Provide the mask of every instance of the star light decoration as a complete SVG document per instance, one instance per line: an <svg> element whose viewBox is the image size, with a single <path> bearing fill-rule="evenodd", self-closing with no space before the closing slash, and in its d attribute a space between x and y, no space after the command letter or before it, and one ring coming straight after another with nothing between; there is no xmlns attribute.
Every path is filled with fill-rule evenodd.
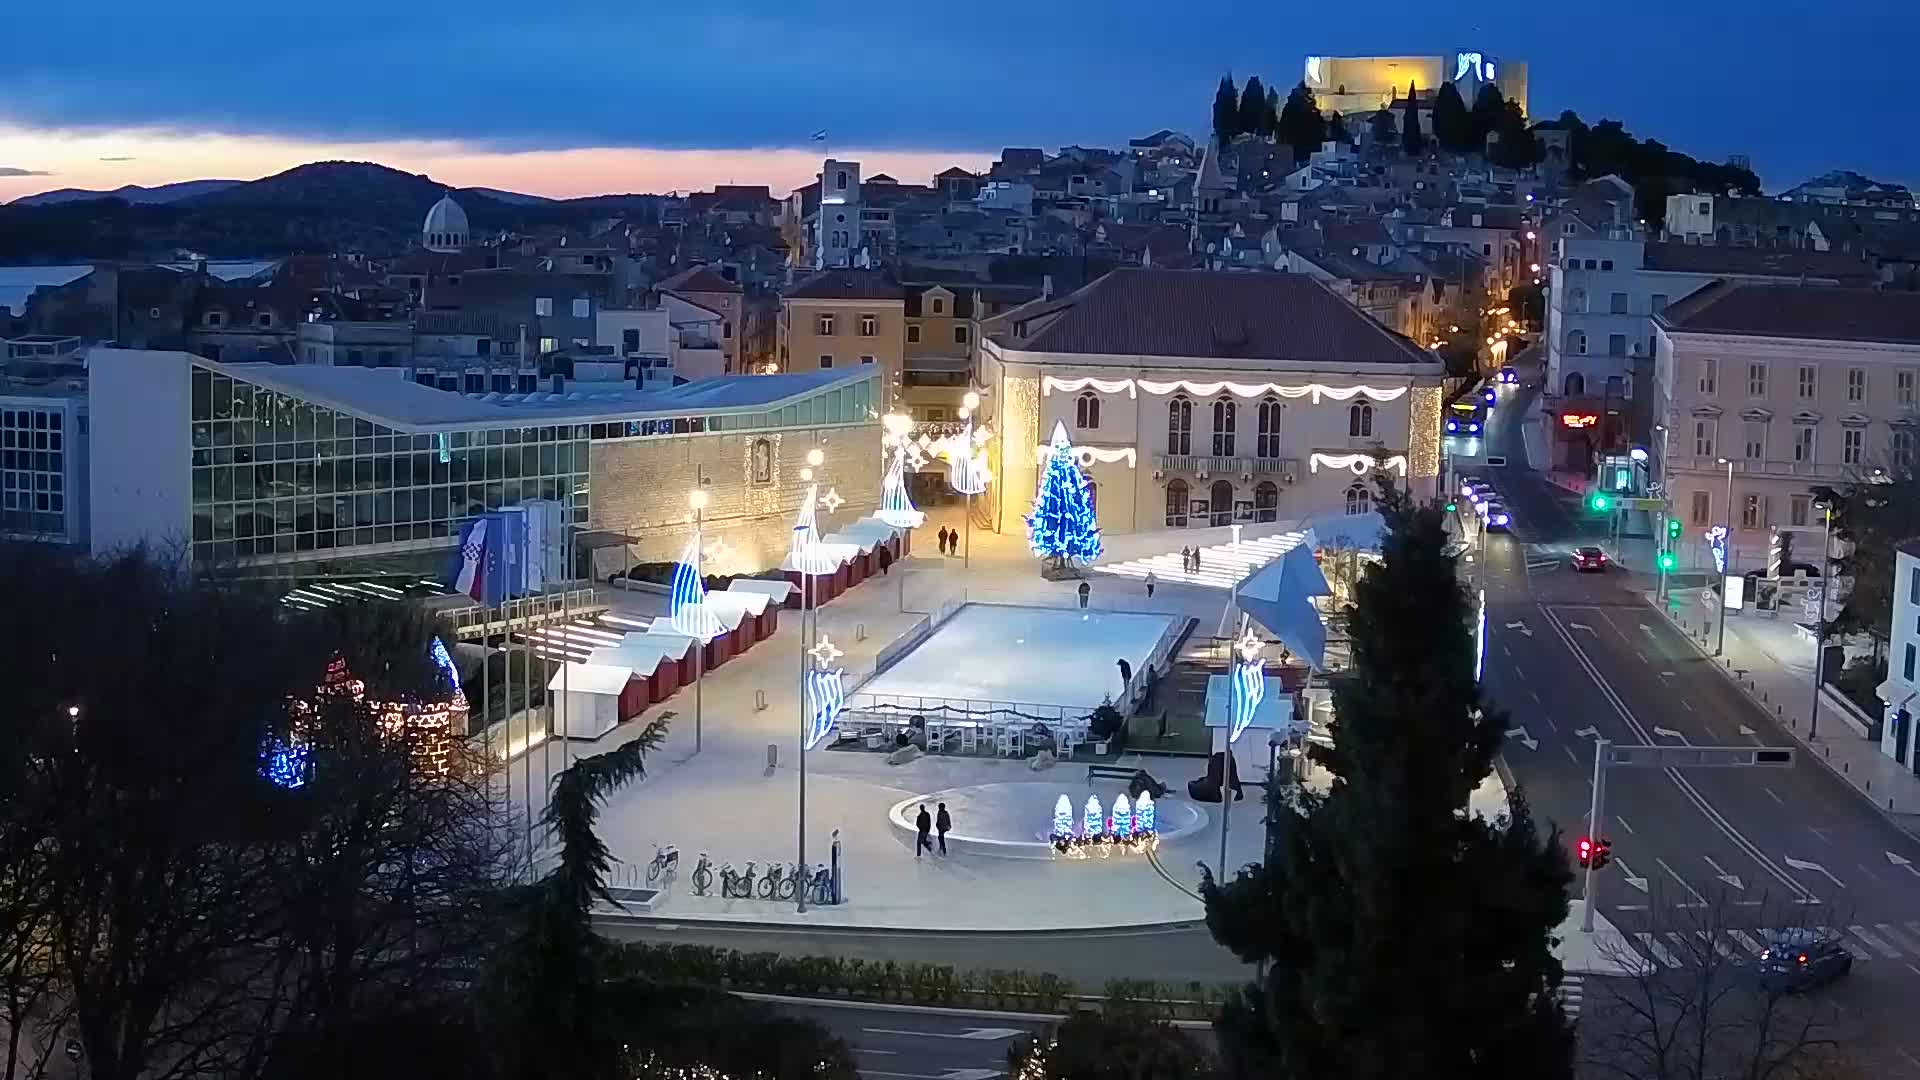
<svg viewBox="0 0 1920 1080"><path fill-rule="evenodd" d="M835 513L846 501L844 497L840 496L835 488L830 488L827 493L818 497L817 502L830 514Z"/></svg>
<svg viewBox="0 0 1920 1080"><path fill-rule="evenodd" d="M803 745L805 749L813 749L835 728L844 704L844 669L830 666L844 653L833 644L828 636L822 635L813 648L808 651L820 669L806 672L803 683L807 706L807 725Z"/></svg>

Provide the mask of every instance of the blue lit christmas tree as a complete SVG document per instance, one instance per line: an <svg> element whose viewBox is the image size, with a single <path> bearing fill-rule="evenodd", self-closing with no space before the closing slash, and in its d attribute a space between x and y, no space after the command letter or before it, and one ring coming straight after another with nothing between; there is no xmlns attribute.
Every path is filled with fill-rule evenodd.
<svg viewBox="0 0 1920 1080"><path fill-rule="evenodd" d="M1079 467L1064 422L1056 423L1039 492L1027 519L1031 549L1036 556L1051 559L1056 569L1063 569L1072 562L1089 563L1100 557L1102 546L1086 480Z"/></svg>

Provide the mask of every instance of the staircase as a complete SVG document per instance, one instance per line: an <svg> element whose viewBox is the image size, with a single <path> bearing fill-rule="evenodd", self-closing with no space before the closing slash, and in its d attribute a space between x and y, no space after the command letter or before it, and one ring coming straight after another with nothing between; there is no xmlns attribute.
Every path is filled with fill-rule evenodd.
<svg viewBox="0 0 1920 1080"><path fill-rule="evenodd" d="M1180 551L1109 563L1102 563L1091 568L1096 572L1142 580L1150 570L1161 584L1184 583L1229 590L1254 570L1270 562L1304 541L1303 533L1291 532L1257 539L1249 539L1201 548L1198 571L1183 570Z"/></svg>

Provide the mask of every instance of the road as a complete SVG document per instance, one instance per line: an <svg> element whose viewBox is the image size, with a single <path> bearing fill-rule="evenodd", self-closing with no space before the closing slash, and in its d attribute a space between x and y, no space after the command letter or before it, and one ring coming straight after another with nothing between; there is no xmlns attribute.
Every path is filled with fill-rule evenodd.
<svg viewBox="0 0 1920 1080"><path fill-rule="evenodd" d="M1920 842L1874 810L1823 765L1802 755L1788 769L1609 770L1602 832L1611 838L1615 864L1594 876L1598 910L1620 927L1642 959L1661 965L1683 962L1691 935L1710 919L1712 946L1731 960L1750 958L1776 927L1810 924L1834 930L1857 959L1852 977L1824 991L1878 1058L1875 1076L1920 1078L1920 1048L1905 1003L1920 1001ZM1648 579L1621 571L1578 575L1568 565L1572 548L1599 537L1605 526L1572 496L1526 468L1517 419L1534 387L1526 387L1495 409L1486 451L1507 456L1507 465L1487 468L1483 458L1455 458L1458 472L1483 476L1501 493L1515 524L1510 535L1490 534L1473 565L1488 598L1490 634L1484 674L1489 693L1535 745L1510 737L1503 757L1535 808L1574 838L1588 833L1594 738L1629 744L1793 746L1792 740L1641 597Z"/></svg>
<svg viewBox="0 0 1920 1080"><path fill-rule="evenodd" d="M803 1004L788 1002L777 1005L781 1011L821 1023L847 1043L863 1080L984 1080L1007 1073L1007 1052L1021 1035L1046 1028L1046 1022L993 1014L973 1016L906 1008L869 1009L837 1004Z"/></svg>

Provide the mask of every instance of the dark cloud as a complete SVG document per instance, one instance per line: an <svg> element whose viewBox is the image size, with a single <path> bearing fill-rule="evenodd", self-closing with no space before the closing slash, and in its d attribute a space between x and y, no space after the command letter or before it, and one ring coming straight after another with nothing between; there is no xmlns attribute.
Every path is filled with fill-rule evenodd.
<svg viewBox="0 0 1920 1080"><path fill-rule="evenodd" d="M1920 18L1876 0L1832 0L1811 20L1785 0L1707 3L1694 22L1715 27L1706 45L1687 35L1637 35L1631 48L1594 49L1585 13L1496 4L1469 20L1430 0L1386 0L1361 21L1339 6L1260 5L1233 0L1195 26L1158 4L1032 5L1017 20L957 18L955 6L874 0L740 0L674 10L639 4L626 11L474 0L458 5L335 0L320 23L306 10L241 0L203 0L190 31L197 50L222 58L216 68L182 70L164 47L189 32L165 4L96 0L81 17L53 5L25 5L7 18L17 40L87 40L88 65L77 70L56 50L16 50L0 70L0 122L89 129L138 125L340 141L444 138L502 151L592 146L725 149L806 146L809 132L829 127L835 148L993 150L1005 145L1111 144L1163 126L1203 133L1215 83L1223 69L1285 88L1298 80L1305 52L1358 55L1471 48L1529 63L1534 112L1622 118L1632 131L1709 160L1746 152L1772 187L1839 165L1891 179L1912 179L1918 169L1906 140L1886 137L1905 123L1905 45L1920 36ZM1843 63L1846 107L1780 76L1783 69L1812 72ZM325 80L323 95L290 71Z"/></svg>
<svg viewBox="0 0 1920 1080"><path fill-rule="evenodd" d="M0 166L0 177L25 177L48 176L53 174L46 171L12 167Z"/></svg>

